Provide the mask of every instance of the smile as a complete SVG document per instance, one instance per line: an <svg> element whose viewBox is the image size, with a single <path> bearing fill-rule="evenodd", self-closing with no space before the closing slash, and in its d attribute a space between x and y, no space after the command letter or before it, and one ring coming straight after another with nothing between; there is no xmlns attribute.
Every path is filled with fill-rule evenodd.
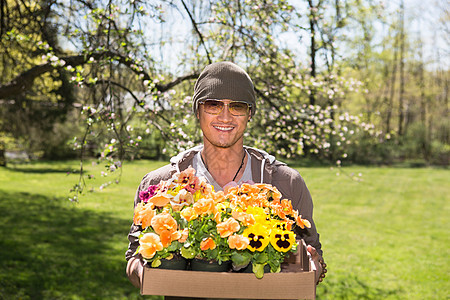
<svg viewBox="0 0 450 300"><path fill-rule="evenodd" d="M214 128L222 131L229 131L233 129L235 127L227 127L217 126L213 126Z"/></svg>

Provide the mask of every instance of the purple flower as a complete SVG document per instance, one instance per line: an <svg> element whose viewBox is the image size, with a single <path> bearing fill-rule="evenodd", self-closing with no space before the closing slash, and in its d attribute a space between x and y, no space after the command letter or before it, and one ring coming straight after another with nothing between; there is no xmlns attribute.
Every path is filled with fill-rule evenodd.
<svg viewBox="0 0 450 300"><path fill-rule="evenodd" d="M140 192L139 195L140 200L144 202L145 203L147 203L149 199L155 195L156 193L157 188L158 190L159 185L152 185L147 188L149 189Z"/></svg>
<svg viewBox="0 0 450 300"><path fill-rule="evenodd" d="M140 200L144 202L145 203L147 203L149 198L150 198L150 193L147 191L141 191L139 194L139 196Z"/></svg>
<svg viewBox="0 0 450 300"><path fill-rule="evenodd" d="M159 185L152 185L148 187L149 198L152 197L156 194L156 190L158 189Z"/></svg>

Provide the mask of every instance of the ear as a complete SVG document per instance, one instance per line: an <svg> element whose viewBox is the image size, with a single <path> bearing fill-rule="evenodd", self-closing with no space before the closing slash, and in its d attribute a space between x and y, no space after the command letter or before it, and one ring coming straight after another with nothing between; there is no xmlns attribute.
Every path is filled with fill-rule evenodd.
<svg viewBox="0 0 450 300"><path fill-rule="evenodd" d="M249 112L248 121L250 121L252 117L252 111L250 110Z"/></svg>

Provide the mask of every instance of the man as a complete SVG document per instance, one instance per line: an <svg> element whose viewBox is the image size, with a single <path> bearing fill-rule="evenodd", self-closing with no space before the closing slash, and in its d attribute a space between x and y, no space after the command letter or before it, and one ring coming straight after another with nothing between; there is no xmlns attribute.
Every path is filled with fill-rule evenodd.
<svg viewBox="0 0 450 300"><path fill-rule="evenodd" d="M317 269L316 277L317 281L321 281L326 271L322 256L321 244L312 218L313 212L313 206L310 194L300 174L293 169L278 161L272 156L263 151L244 146L243 139L247 124L256 111L256 104L253 84L247 73L240 67L230 62L219 62L207 66L200 75L194 87L193 108L200 125L203 135L203 144L181 153L171 159L170 164L147 174L143 179L138 189L135 200L135 205L140 201L138 196L140 191L147 189L149 185L156 185L162 180L168 180L176 172L180 172L191 166L195 169L198 177L205 177L210 184L214 186L216 191L221 190L228 184L233 185L251 181L271 184L277 187L284 197L291 200L294 209L298 210L302 217L308 219L311 224L311 228L297 233L308 245L308 250L311 254ZM130 280L135 286L139 288L143 267L142 259L138 256L133 256L139 244L137 239L130 234L141 229L137 226L132 225L129 236L130 244L126 256L128 261L127 274Z"/></svg>

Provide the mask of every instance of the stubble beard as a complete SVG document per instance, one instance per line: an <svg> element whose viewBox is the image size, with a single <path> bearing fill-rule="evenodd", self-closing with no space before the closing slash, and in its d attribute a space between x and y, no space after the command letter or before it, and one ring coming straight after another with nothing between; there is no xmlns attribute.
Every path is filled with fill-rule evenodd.
<svg viewBox="0 0 450 300"><path fill-rule="evenodd" d="M243 140L243 134L241 134L241 135L235 138L228 142L221 142L219 138L217 141L212 140L214 139L210 139L205 135L204 134L204 139L208 141L211 145L218 148L225 149L230 148L237 144L239 141Z"/></svg>

